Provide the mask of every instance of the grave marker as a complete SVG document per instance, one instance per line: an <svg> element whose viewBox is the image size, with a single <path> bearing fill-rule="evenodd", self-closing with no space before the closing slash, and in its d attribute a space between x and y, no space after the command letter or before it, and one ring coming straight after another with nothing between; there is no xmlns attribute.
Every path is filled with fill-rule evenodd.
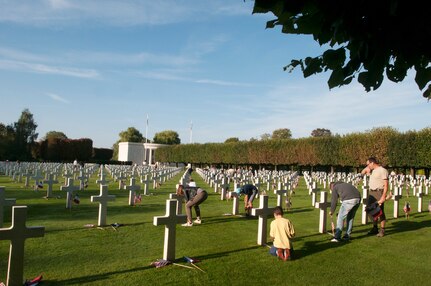
<svg viewBox="0 0 431 286"><path fill-rule="evenodd" d="M363 186L362 197L362 218L361 223L364 225L366 225L368 221L368 215L366 211L366 209L368 201L368 186ZM365 180L364 181L365 183Z"/></svg>
<svg viewBox="0 0 431 286"><path fill-rule="evenodd" d="M27 206L14 206L12 209L12 226L9 228L0 228L0 240L10 240L10 246L8 268L6 285L14 286L17 285L23 285L24 252L24 246L26 238L40 237L44 236L45 227L26 227L27 210Z"/></svg>
<svg viewBox="0 0 431 286"><path fill-rule="evenodd" d="M272 214L273 214L274 208L269 208L268 205L268 196L266 195L261 195L260 197L260 201L259 208L252 208L252 216L259 216L258 223L258 233L257 244L260 245L265 245L267 241L267 217Z"/></svg>
<svg viewBox="0 0 431 286"><path fill-rule="evenodd" d="M67 192L66 201L66 207L67 209L71 209L72 194L74 190L75 191L79 189L79 187L78 186L74 186L73 183L74 183L74 179L70 178L68 178L68 182L67 186L61 186L59 190Z"/></svg>
<svg viewBox="0 0 431 286"><path fill-rule="evenodd" d="M135 195L136 191L141 189L140 185L136 185L135 182L136 181L135 177L131 177L130 180L130 185L123 187L127 190L129 190L129 206L134 206Z"/></svg>
<svg viewBox="0 0 431 286"><path fill-rule="evenodd" d="M53 174L49 174L48 177L48 179L44 180L43 183L47 184L48 187L47 188L46 198L50 198L52 197L52 193L53 189L52 190L53 184L55 184L59 182L56 180L54 180L54 176Z"/></svg>
<svg viewBox="0 0 431 286"><path fill-rule="evenodd" d="M142 179L142 177L140 182L144 184L144 190L143 194L146 195L148 195L148 190L149 184L151 180L148 178L148 174L144 176L144 179Z"/></svg>
<svg viewBox="0 0 431 286"><path fill-rule="evenodd" d="M287 190L282 190L278 189L280 190L275 190L274 192L277 196L277 206L279 206L283 208L282 199L283 199L283 195L286 195L287 194Z"/></svg>
<svg viewBox="0 0 431 286"><path fill-rule="evenodd" d="M176 200L178 201L177 208L177 212L175 213L179 214L182 214L182 206L183 198L185 197L181 196L180 196L174 193L170 193L172 194L169 194L169 198L172 199Z"/></svg>
<svg viewBox="0 0 431 286"><path fill-rule="evenodd" d="M4 227L3 226L4 216L4 207L7 206L11 206L15 205L16 201L16 199L6 199L5 196L5 187L1 186L0 187L0 228Z"/></svg>
<svg viewBox="0 0 431 286"><path fill-rule="evenodd" d="M319 233L326 233L327 213L327 208L330 207L331 203L327 201L327 193L326 191L322 191L320 194L320 202L319 202L315 204L315 208L319 208L320 209L319 226Z"/></svg>
<svg viewBox="0 0 431 286"><path fill-rule="evenodd" d="M417 192L416 195L418 198L418 213L421 213L422 211L422 205L424 193L420 192Z"/></svg>
<svg viewBox="0 0 431 286"><path fill-rule="evenodd" d="M392 198L394 201L394 205L393 214L394 218L398 218L399 212L399 200L403 197L400 194L398 186L394 186L394 193Z"/></svg>
<svg viewBox="0 0 431 286"><path fill-rule="evenodd" d="M165 216L155 216L153 219L153 224L156 226L161 225L165 225L164 247L163 254L163 260L174 261L175 259L175 253L176 231L176 224L181 224L187 221L186 215L180 214L182 215L176 215L178 200L166 200L166 212Z"/></svg>
<svg viewBox="0 0 431 286"><path fill-rule="evenodd" d="M109 195L108 192L108 186L104 185L100 185L100 192L99 196L91 196L91 202L98 202L99 204L98 225L99 226L105 226L106 224L107 209L107 205L109 201L113 201L115 200L115 196L113 195Z"/></svg>
<svg viewBox="0 0 431 286"><path fill-rule="evenodd" d="M233 198L233 207L232 214L234 215L238 215L239 213L239 203L238 194L235 192L230 192L230 198Z"/></svg>

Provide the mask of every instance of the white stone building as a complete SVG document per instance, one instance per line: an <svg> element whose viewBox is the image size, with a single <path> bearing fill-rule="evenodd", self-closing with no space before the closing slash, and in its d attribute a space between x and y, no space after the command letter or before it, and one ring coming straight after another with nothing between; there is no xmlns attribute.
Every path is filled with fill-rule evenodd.
<svg viewBox="0 0 431 286"><path fill-rule="evenodd" d="M163 144L147 143L123 142L119 142L119 146L118 161L131 161L136 164L141 165L145 163L147 165L155 165L155 152L157 148L167 146Z"/></svg>

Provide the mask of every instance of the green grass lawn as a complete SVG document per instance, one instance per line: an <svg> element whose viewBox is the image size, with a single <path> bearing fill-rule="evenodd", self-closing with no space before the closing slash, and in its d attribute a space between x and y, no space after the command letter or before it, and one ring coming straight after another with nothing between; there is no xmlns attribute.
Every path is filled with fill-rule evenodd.
<svg viewBox="0 0 431 286"><path fill-rule="evenodd" d="M59 185L54 186L54 195L62 198L44 199L45 189L38 192L23 187L23 183L15 183L8 177L0 177L0 186L6 186L6 198L17 198L17 205L28 205L27 226L45 226L45 237L26 240L24 278L32 278L44 272L43 285L401 285L405 284L430 285L431 230L431 216L429 212L417 213L417 198L409 198L413 210L409 221L404 218L400 206L400 218L392 220L393 206L392 200L385 205L388 222L384 239L366 235L371 225L362 226L359 210L356 217L352 241L338 244L330 243L330 235L318 233L319 211L311 206L311 200L302 177L292 201L293 209L284 215L293 222L297 234L294 240L294 261L283 262L268 254L268 247L257 245L257 219L222 215L232 212L232 201L220 201L220 196L207 186L197 174L192 173L197 184L208 191L209 197L201 206L203 224L189 228L177 226L176 255L179 264L188 265L180 259L185 255L202 260L198 264L206 273L173 265L161 268L153 268L150 263L163 257L164 226L153 226L153 217L164 215L167 195L174 192L179 175L156 190L150 189L152 195L143 197L141 205L133 207L128 206L128 191L118 190L118 183L110 183L110 194L116 195L116 200L108 204L107 223L125 224L116 230L111 227L99 228L84 228L85 224L97 224L98 203L90 203L90 196L100 193L93 177L86 191L78 191L81 201L80 205L73 205L71 210L65 209L65 193L59 190ZM9 246L9 241L0 241L0 281L6 281ZM4 227L10 227L11 208L6 206ZM275 206L277 196L270 194L270 206ZM424 206L428 203L429 197L425 197ZM399 205L404 205L404 197Z"/></svg>

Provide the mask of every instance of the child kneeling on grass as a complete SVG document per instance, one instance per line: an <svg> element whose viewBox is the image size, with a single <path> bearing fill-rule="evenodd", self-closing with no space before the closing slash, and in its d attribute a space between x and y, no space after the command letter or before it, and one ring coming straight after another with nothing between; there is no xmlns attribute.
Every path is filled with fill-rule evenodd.
<svg viewBox="0 0 431 286"><path fill-rule="evenodd" d="M275 207L273 212L275 220L272 221L270 225L270 236L273 240L273 245L270 250L270 254L278 257L284 261L291 260L291 255L293 251L293 246L290 240L292 238L295 236L294 228L289 219L283 218L283 209L279 206Z"/></svg>

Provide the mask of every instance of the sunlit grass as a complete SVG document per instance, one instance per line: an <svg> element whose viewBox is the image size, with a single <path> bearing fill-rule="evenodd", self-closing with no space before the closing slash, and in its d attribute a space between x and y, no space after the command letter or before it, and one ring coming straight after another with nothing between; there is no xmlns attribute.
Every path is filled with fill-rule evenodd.
<svg viewBox="0 0 431 286"><path fill-rule="evenodd" d="M329 234L318 234L319 211L311 207L311 198L305 188L303 179L293 198L293 209L285 214L294 224L297 235L294 241L295 252L293 261L283 262L269 255L267 246L257 246L257 219L222 215L232 212L232 201L224 201L194 173L194 179L209 192L209 198L201 206L203 224L189 228L177 227L177 238L176 255L178 263L186 265L181 259L184 255L201 259L198 264L206 273L173 265L156 269L149 264L163 255L164 226L153 226L153 216L164 215L167 196L173 192L179 176L166 183L159 189L150 191L153 195L144 197L140 205L133 207L128 206L128 191L118 190L118 183L112 183L109 187L110 194L116 195L116 200L108 204L107 223L125 224L116 230L111 227L99 228L84 228L85 224L97 224L98 204L90 202L90 196L100 193L93 177L86 191L78 191L81 201L80 205L73 205L71 210L65 209L65 193L59 190L59 185L54 186L54 195L62 198L44 199L45 191L35 191L23 188L23 183L13 183L9 177L0 177L0 186L6 186L6 198L17 198L17 205L28 205L27 226L45 226L45 237L26 240L24 278L32 278L44 272L44 285L376 285L399 285L413 282L417 285L429 285L429 265L431 233L431 215L427 212L418 214L413 211L410 218L389 219L384 239L365 235L370 226L361 226L358 211L351 242L337 244L331 243ZM0 281L6 281L9 241L0 241ZM10 227L11 208L6 206L4 227ZM387 217L392 218L393 203L388 201L386 208ZM270 207L276 204L275 195L270 194ZM417 199L410 198L414 211Z"/></svg>

